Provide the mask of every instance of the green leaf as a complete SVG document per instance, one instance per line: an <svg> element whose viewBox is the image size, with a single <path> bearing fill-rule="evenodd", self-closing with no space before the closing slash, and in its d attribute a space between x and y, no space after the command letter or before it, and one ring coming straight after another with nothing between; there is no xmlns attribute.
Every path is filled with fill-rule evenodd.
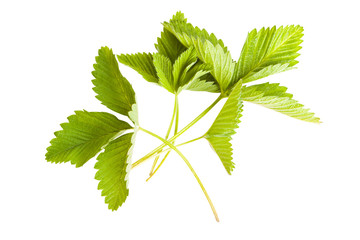
<svg viewBox="0 0 360 240"><path fill-rule="evenodd" d="M181 21L186 23L187 21L187 20L184 15L181 11L177 11L175 15L173 15L172 20L171 18L170 22L175 21Z"/></svg>
<svg viewBox="0 0 360 240"><path fill-rule="evenodd" d="M99 169L98 170L95 176L95 179L99 180L98 189L100 190L102 189L101 195L106 197L104 202L108 204L108 208L114 211L118 209L125 201L129 193L128 184L128 175L131 168L131 158L133 146L135 135L134 133L128 133L112 141L105 147L105 151L97 157L97 162L95 165L95 169Z"/></svg>
<svg viewBox="0 0 360 240"><path fill-rule="evenodd" d="M143 78L149 82L158 83L159 81L154 64L153 63L153 57L151 53L137 53L135 54L125 54L117 55L118 61L123 64L133 69L143 76Z"/></svg>
<svg viewBox="0 0 360 240"><path fill-rule="evenodd" d="M181 89L184 89L194 91L201 91L216 92L220 92L219 87L215 79L209 73L212 69L210 65L202 63L198 61L198 62L189 69L186 74L183 83L180 85L182 85Z"/></svg>
<svg viewBox="0 0 360 240"><path fill-rule="evenodd" d="M186 50L186 47L181 44L181 43L171 32L164 28L163 32L161 33L161 37L157 39L157 44L155 44L155 47L159 53L169 58L172 63L174 63L176 59L180 56L180 54Z"/></svg>
<svg viewBox="0 0 360 240"><path fill-rule="evenodd" d="M186 84L186 75L190 68L196 63L197 59L196 52L194 48L190 47L177 58L173 66L173 72L172 70L174 85L177 92L178 88Z"/></svg>
<svg viewBox="0 0 360 240"><path fill-rule="evenodd" d="M242 100L246 101L261 105L297 119L310 122L319 123L320 119L314 116L314 113L309 112L309 109L305 109L303 105L292 99L293 95L286 92L287 88L279 85L278 83L271 84L269 83L265 83L246 87L244 85L242 92Z"/></svg>
<svg viewBox="0 0 360 240"><path fill-rule="evenodd" d="M172 73L173 67L171 62L169 58L158 53L154 54L154 59L155 60L153 60L157 74L159 77L159 81L163 87L172 93L175 93L175 88Z"/></svg>
<svg viewBox="0 0 360 240"><path fill-rule="evenodd" d="M55 132L56 138L52 139L50 143L52 145L47 148L46 159L47 161L55 163L62 163L71 161L71 164L76 164L76 167L80 167L99 152L102 148L105 145L112 139L123 132L125 130L133 128L129 124L116 118L116 117L111 114L102 112L75 111L75 114L68 117L69 122L61 124L63 130Z"/></svg>
<svg viewBox="0 0 360 240"><path fill-rule="evenodd" d="M282 27L276 29L275 25L273 28L262 28L259 32L255 29L249 33L239 59L236 65L233 81L236 81L242 79L244 84L245 83L256 80L256 77L249 78L254 74L271 65L284 64L288 64L288 67L292 67L299 62L295 60L300 54L297 52L301 49L300 45L302 41L301 38L303 35L303 28L298 25L296 26L292 25L290 26ZM271 71L271 74L277 73L277 71ZM284 70L279 67L280 72Z"/></svg>
<svg viewBox="0 0 360 240"><path fill-rule="evenodd" d="M135 102L135 94L133 89L131 85L126 78L122 76L119 69L118 64L112 50L107 47L103 47L98 51L99 55L96 58L96 64L94 64L94 69L96 69L92 73L95 78L92 82L96 86L92 89L99 95L96 96L102 103L110 109L114 111L123 115L128 116L128 112L131 111L132 106Z"/></svg>
<svg viewBox="0 0 360 240"><path fill-rule="evenodd" d="M234 163L232 161L232 146L230 142L232 138L231 136L235 133L235 129L238 128L238 124L240 120L242 110L241 89L242 89L241 82L238 82L233 89L223 107L212 125L205 135L204 137L208 140L210 144L219 157L225 168L230 175L234 167Z"/></svg>
<svg viewBox="0 0 360 240"><path fill-rule="evenodd" d="M234 70L235 64L233 61L229 52L224 52L223 48L219 44L214 46L211 42L207 41L203 43L202 47L204 54L204 62L211 65L212 69L211 73L218 83L222 92L225 93L231 85L232 77Z"/></svg>
<svg viewBox="0 0 360 240"><path fill-rule="evenodd" d="M192 80L186 85L183 87L187 90L196 91L205 91L209 92L218 93L219 91L219 87L213 82L199 79L201 78L196 77Z"/></svg>
<svg viewBox="0 0 360 240"><path fill-rule="evenodd" d="M227 53L227 49L224 45L221 39L217 39L214 34L210 34L204 29L200 29L188 23L184 16L181 12L177 12L169 22L163 22L164 28L171 32L181 43L183 45L188 48L193 47L196 49L197 55L202 62L209 63L205 61L205 54L206 50L203 44L208 41L214 46L219 45L222 49L224 53ZM200 89L208 89L212 92L218 92L218 89L209 86L214 86L218 85L214 78L211 74L207 74L201 79L193 79L193 84L188 84L188 91L193 89L189 87L194 84L196 90L203 91ZM203 87L198 88L201 84ZM188 81L192 79L187 78ZM206 81L202 81L206 79ZM209 82L213 82L212 84Z"/></svg>
<svg viewBox="0 0 360 240"><path fill-rule="evenodd" d="M223 42L221 39L217 39L213 33L209 34L205 29L200 29L187 22L182 13L177 13L170 22L163 22L164 27L172 33L184 46L188 48L192 46L196 48L196 41L200 40L201 42L205 42L206 40L210 41L214 45L218 44L222 47L225 52L227 52L227 48L225 47Z"/></svg>

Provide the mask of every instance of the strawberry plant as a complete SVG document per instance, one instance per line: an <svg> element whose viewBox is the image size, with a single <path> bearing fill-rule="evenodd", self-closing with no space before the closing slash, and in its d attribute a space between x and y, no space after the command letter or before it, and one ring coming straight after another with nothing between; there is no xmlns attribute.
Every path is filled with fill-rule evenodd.
<svg viewBox="0 0 360 240"><path fill-rule="evenodd" d="M147 160L154 159L149 179L157 172L172 150L176 152L184 161L198 182L209 203L217 221L219 219L209 196L195 171L188 160L179 149L179 147L203 138L207 140L218 156L228 174L234 170L231 139L241 119L243 102L251 102L304 121L319 123L319 119L301 104L293 99L293 95L287 92L287 88L275 83L254 84L255 81L274 74L294 69L302 42L303 30L301 26L292 26L255 29L249 32L238 60L234 61L224 43L214 35L189 23L182 13L178 11L169 22L163 22L163 30L155 45L156 53L121 54L116 56L110 48L104 47L99 49L94 66L93 77L94 90L99 101L115 113L127 116L130 121L119 120L114 114L102 112L75 111L75 114L68 117L68 122L61 124L62 130L56 132L47 149L46 160L55 163L69 162L77 167L81 167L98 154L95 166L97 170L95 177L99 182L98 186L110 210L116 210L124 203L129 193L128 182L130 170ZM118 62L135 70L147 81L158 85L174 95L174 105L173 114L166 135L162 137L142 127L139 122L135 92L129 82L120 72ZM210 92L218 95L217 99L194 119L183 128L179 130L179 94L185 90ZM210 128L200 137L181 143L176 143L176 139L194 125L225 97L227 99ZM137 161L132 161L132 152L138 130L143 131L160 140L163 143Z"/></svg>

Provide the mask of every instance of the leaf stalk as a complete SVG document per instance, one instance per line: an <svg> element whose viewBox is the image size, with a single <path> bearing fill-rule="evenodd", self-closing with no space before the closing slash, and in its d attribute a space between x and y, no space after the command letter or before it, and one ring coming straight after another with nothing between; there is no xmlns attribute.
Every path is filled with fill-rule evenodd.
<svg viewBox="0 0 360 240"><path fill-rule="evenodd" d="M171 142L167 140L148 130L139 127L139 130L141 130L155 137L161 141L166 145L167 145L175 151L184 161L196 179L202 190L207 199L208 202L213 212L215 218L217 222L219 222L219 218L215 208L205 188L200 179L193 168L190 163L187 159Z"/></svg>
<svg viewBox="0 0 360 240"><path fill-rule="evenodd" d="M193 120L187 125L177 133L171 138L170 137L169 142L171 142L177 138L185 132L195 124L211 110L223 97L222 93L212 104L201 113ZM137 166L145 161L153 155L157 153L163 149L166 145L167 144L163 144L154 149L143 157L134 163L132 164L132 168L136 167Z"/></svg>
<svg viewBox="0 0 360 240"><path fill-rule="evenodd" d="M173 112L171 120L166 134L165 139L168 139L169 136L176 116L178 115L178 98L176 93L175 95L175 99ZM154 172L155 167L159 158L160 158L160 155L157 155L153 163L152 167L150 171L149 176L152 176ZM175 133L176 135L178 124L178 117L176 117L175 129ZM163 157L165 158L161 161L163 162L166 157ZM170 151L169 153L168 152L166 156L169 155Z"/></svg>

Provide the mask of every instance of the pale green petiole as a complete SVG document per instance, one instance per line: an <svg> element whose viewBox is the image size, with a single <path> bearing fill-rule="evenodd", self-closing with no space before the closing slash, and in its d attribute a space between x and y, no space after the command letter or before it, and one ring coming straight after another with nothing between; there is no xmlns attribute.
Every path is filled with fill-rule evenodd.
<svg viewBox="0 0 360 240"><path fill-rule="evenodd" d="M223 95L220 95L213 103L200 114L192 121L177 133L171 138L167 141L171 142L173 141L181 135L195 124L211 110L223 97ZM132 164L132 168L136 167L137 166L148 159L153 155L157 153L163 149L166 145L167 144L162 144L150 152L140 159L134 163Z"/></svg>
<svg viewBox="0 0 360 240"><path fill-rule="evenodd" d="M179 112L179 104L178 97L179 96L175 95L175 107L176 111L175 112L176 118L175 122L174 135L178 132ZM152 169L149 175L150 175L149 178L145 181L148 181L155 173L164 162L169 155L170 153L169 151L164 157L156 169ZM155 167L155 161L156 161L160 158L158 157L157 156L154 162L153 167ZM168 135L170 134L167 134L165 139L168 139ZM175 142L175 140L171 142L174 144Z"/></svg>
<svg viewBox="0 0 360 240"><path fill-rule="evenodd" d="M146 179L147 182L158 170L164 162L167 157L169 154L171 149L168 149L163 151L168 151L164 157L163 159L158 166L153 172L154 173L150 174L149 178ZM182 146L183 145L188 144L195 141L202 139L205 136L201 136L197 138L196 138L180 144L176 145L176 147Z"/></svg>
<svg viewBox="0 0 360 240"><path fill-rule="evenodd" d="M198 176L193 168L190 163L182 153L178 150L176 146L175 146L169 141L159 136L158 135L140 127L138 129L149 134L157 138L176 152L182 158L189 168L190 170L193 174L201 188L207 199L215 217L216 221L220 222L219 221L219 219L217 213L213 204L206 190Z"/></svg>
<svg viewBox="0 0 360 240"><path fill-rule="evenodd" d="M176 94L175 93L175 97L174 108L171 120L166 134L165 139L168 139L169 136L176 116L175 130L175 134L176 134L178 126L178 98ZM153 163L152 167L150 171L149 176L152 176L154 172L155 167L160 156L159 154L155 159ZM169 154L168 154L164 157L166 158ZM164 160L163 158L162 163Z"/></svg>
<svg viewBox="0 0 360 240"><path fill-rule="evenodd" d="M168 149L163 149L155 154L154 154L147 159L150 159L155 157L159 157L161 154L166 153L170 151L172 151L172 149L170 148L166 148ZM184 145L188 144L195 141L199 140L203 138L203 136L197 138L181 143L174 146L177 147L177 148Z"/></svg>
<svg viewBox="0 0 360 240"><path fill-rule="evenodd" d="M157 167L150 175L146 180L147 181L149 181L154 175L162 165L170 153L171 152L170 150L172 149L169 149L169 150L164 157L160 163Z"/></svg>
<svg viewBox="0 0 360 240"><path fill-rule="evenodd" d="M179 105L178 96L176 93L175 95L176 111L175 125L174 130L174 135L176 135L178 131L179 115Z"/></svg>

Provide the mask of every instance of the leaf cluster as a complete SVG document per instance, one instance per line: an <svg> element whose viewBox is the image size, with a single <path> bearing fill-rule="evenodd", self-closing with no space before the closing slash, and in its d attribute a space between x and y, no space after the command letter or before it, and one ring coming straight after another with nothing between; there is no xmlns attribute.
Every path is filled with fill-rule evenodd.
<svg viewBox="0 0 360 240"><path fill-rule="evenodd" d="M203 187L188 161L176 147L187 143L175 145L175 139L197 122L223 98L227 98L221 110L207 132L201 137L207 140L221 161L227 173L231 174L235 166L233 161L231 140L240 122L244 102L251 102L303 121L318 123L321 121L287 92L287 88L275 83L252 84L255 81L271 75L294 69L301 46L303 31L301 25L255 29L249 32L238 60L234 60L225 44L213 34L194 26L188 22L183 13L177 12L169 21L163 23L163 29L155 44L155 52L115 55L109 47L101 47L95 59L93 75L94 91L98 100L115 113L128 117L129 121L124 121L112 114L104 112L75 111L75 114L68 117L68 122L61 124L62 130L55 132L55 136L47 149L46 160L55 163L69 162L77 167L81 167L89 160L98 154L95 166L97 172L95 178L100 181L98 186L110 210L117 210L125 201L129 193L128 179L131 168L150 158L172 150L180 154L193 172L199 183ZM192 122L168 139L174 121L172 119L167 136L163 138L139 127L138 114L135 92L128 80L120 73L118 62L133 69L147 81L160 86L176 96L173 118L178 119L179 110L177 97L183 90L202 91L218 94L218 99ZM161 140L163 144L133 164L131 158L137 130L143 130ZM178 123L176 119L175 129Z"/></svg>

